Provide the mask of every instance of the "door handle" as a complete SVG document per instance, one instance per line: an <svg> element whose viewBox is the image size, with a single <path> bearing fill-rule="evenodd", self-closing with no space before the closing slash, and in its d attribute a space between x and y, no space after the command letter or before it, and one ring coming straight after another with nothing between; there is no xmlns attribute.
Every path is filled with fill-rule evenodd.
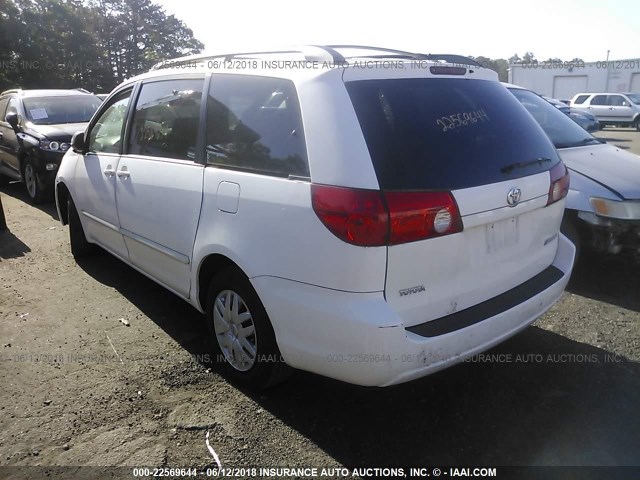
<svg viewBox="0 0 640 480"><path fill-rule="evenodd" d="M130 173L126 170L118 170L116 173L119 178L123 178L125 179L130 177Z"/></svg>
<svg viewBox="0 0 640 480"><path fill-rule="evenodd" d="M108 177L112 177L116 172L111 166L109 166L102 172Z"/></svg>

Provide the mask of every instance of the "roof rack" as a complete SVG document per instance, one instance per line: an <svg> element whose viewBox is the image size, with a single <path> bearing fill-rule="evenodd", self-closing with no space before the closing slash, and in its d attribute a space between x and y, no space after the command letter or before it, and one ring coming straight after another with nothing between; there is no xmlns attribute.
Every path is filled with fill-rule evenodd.
<svg viewBox="0 0 640 480"><path fill-rule="evenodd" d="M178 58L168 61L160 62L153 66L151 70L157 70L170 67L174 62L191 62L211 60L223 58L226 62L234 58L248 56L298 53L303 55L307 61L324 61L336 64L345 64L348 58L391 58L417 60L444 61L448 63L454 63L478 67L483 66L474 60L465 56L449 54L425 54L372 46L352 45L308 45L305 46L266 51L264 50L217 54L197 54ZM379 52L379 55L365 55L357 56L351 55L345 56L336 50L344 50L342 49Z"/></svg>
<svg viewBox="0 0 640 480"><path fill-rule="evenodd" d="M372 56L365 56L369 58L373 57L380 58L398 58L418 60L444 61L450 63L460 64L478 67L483 67L480 63L466 56L451 54L432 54L416 53L405 51L371 46L351 45L330 45L325 48L336 49L340 49L367 50L377 52L384 52L387 54ZM362 57L355 57L351 56L346 58L364 58Z"/></svg>
<svg viewBox="0 0 640 480"><path fill-rule="evenodd" d="M0 93L1 95L13 93L21 93L22 91L21 87L16 89L11 89L1 92Z"/></svg>
<svg viewBox="0 0 640 480"><path fill-rule="evenodd" d="M468 57L459 55L451 54L427 54L425 56L427 60L441 60L449 63L467 65L477 67L484 68L482 64Z"/></svg>
<svg viewBox="0 0 640 480"><path fill-rule="evenodd" d="M298 53L304 55L306 60L313 61L324 61L336 63L342 63L345 61L344 57L328 47L312 45L297 47L273 50L263 50L216 54L197 54L160 62L153 66L150 70L158 70L164 68L170 68L173 62L190 62L203 61L217 59L224 59L224 61L229 61L234 58L239 57L259 55L290 54Z"/></svg>

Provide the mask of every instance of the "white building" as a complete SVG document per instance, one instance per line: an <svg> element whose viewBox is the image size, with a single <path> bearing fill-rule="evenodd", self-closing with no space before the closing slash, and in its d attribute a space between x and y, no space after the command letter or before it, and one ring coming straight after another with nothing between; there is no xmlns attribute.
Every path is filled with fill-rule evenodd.
<svg viewBox="0 0 640 480"><path fill-rule="evenodd" d="M510 64L508 77L509 82L529 89L543 95L558 99L570 99L578 92L640 92L640 58L633 59L583 63L578 65L572 65L568 62L558 63L551 63L547 62Z"/></svg>

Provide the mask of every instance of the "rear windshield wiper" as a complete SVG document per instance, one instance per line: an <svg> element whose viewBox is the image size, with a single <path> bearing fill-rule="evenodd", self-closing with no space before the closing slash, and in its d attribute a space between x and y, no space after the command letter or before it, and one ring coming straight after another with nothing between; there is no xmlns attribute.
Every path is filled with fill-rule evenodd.
<svg viewBox="0 0 640 480"><path fill-rule="evenodd" d="M533 160L525 162L520 162L508 165L500 169L501 173L509 173L516 169L524 168L536 165L540 166L546 162L551 162L551 158L540 157Z"/></svg>

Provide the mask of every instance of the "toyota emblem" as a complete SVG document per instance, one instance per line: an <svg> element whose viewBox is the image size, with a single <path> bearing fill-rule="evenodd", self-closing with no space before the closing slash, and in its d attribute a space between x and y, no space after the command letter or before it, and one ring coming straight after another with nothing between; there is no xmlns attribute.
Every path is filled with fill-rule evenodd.
<svg viewBox="0 0 640 480"><path fill-rule="evenodd" d="M521 196L521 190L518 188L511 188L508 193L507 196L507 202L510 207L514 207L520 202Z"/></svg>

